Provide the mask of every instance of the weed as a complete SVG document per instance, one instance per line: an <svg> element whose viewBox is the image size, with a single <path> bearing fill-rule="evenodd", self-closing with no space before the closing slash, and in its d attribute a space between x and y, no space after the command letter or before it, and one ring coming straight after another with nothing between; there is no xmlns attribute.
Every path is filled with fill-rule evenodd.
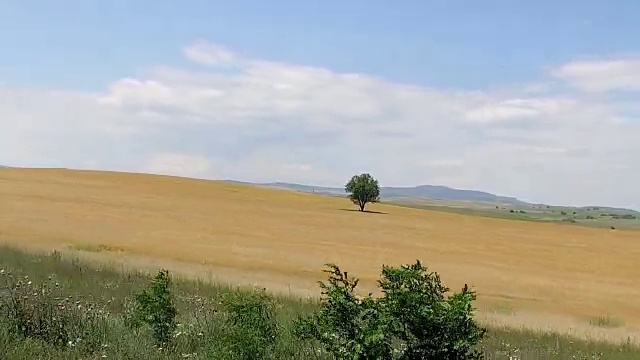
<svg viewBox="0 0 640 360"><path fill-rule="evenodd" d="M63 290L59 284L52 276L47 281L37 285L27 276L21 276L2 270L0 275L4 281L5 287L1 297L0 308L2 312L0 321L4 323L9 334L20 338L40 340L59 348L68 347L76 347L88 352L92 352L101 345L108 330L107 319L109 315L103 308L79 299L63 295Z"/></svg>

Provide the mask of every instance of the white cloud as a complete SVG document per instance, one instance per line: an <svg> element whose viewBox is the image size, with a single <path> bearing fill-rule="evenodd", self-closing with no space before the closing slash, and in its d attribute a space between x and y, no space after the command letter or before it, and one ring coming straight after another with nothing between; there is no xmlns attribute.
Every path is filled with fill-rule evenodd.
<svg viewBox="0 0 640 360"><path fill-rule="evenodd" d="M640 91L640 58L636 59L591 60L571 62L551 71L553 75L568 82L572 85L582 90L590 92L603 92L615 90Z"/></svg>
<svg viewBox="0 0 640 360"><path fill-rule="evenodd" d="M458 159L450 159L442 158L444 159L439 159L423 161L417 161L415 165L431 168L460 168L466 165L462 160Z"/></svg>
<svg viewBox="0 0 640 360"><path fill-rule="evenodd" d="M211 66L205 71L165 67L148 68L144 76L116 79L102 91L94 94L7 88L0 90L0 165L86 167L256 181L288 181L340 186L355 172L369 171L387 185L412 185L432 183L485 190L541 202L618 205L639 204L640 196L632 191L640 180L640 171L629 165L640 162L640 154L637 98L632 96L623 102L591 97L554 86L545 79L521 86L496 90L456 91L395 83L368 75L336 73L327 69L242 57L216 44L199 41L184 49L185 56L195 62ZM564 74L580 74L568 63Z"/></svg>
<svg viewBox="0 0 640 360"><path fill-rule="evenodd" d="M546 116L551 116L556 114L568 106L573 102L563 99L510 99L497 103L484 105L478 108L473 109L465 114L466 119L471 122L480 123L488 123L501 122Z"/></svg>
<svg viewBox="0 0 640 360"><path fill-rule="evenodd" d="M313 170L313 166L312 166L308 164L286 164L282 166L284 167L283 168L290 170L304 171L308 171Z"/></svg>
<svg viewBox="0 0 640 360"><path fill-rule="evenodd" d="M224 46L203 40L199 40L184 49L184 55L190 60L202 64L212 66L220 66L229 65L238 59L235 54Z"/></svg>
<svg viewBox="0 0 640 360"><path fill-rule="evenodd" d="M215 178L216 176L213 171L211 162L207 158L203 156L172 153L159 153L153 155L142 169L143 172L155 174L159 174L197 178Z"/></svg>

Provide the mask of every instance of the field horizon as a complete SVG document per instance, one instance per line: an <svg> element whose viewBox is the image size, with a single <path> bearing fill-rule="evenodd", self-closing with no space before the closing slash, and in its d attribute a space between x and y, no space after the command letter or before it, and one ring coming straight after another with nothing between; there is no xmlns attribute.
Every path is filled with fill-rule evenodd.
<svg viewBox="0 0 640 360"><path fill-rule="evenodd" d="M640 327L640 292L635 285L640 271L635 261L640 253L640 233L633 231L601 229L480 217L380 204L371 205L372 213L359 213L348 200L226 182L132 173L55 169L27 169L5 168L0 173L0 241L8 245L39 251L57 250L81 254L88 259L135 268L151 268L162 266L189 276L264 286L273 291L294 293L303 296L317 293L316 281L321 280L324 263L332 262L362 279L363 291L373 291L382 264L398 265L419 259L433 271L440 273L445 284L455 290L467 283L478 291L479 319L507 326L554 330L612 340L637 339Z"/></svg>
<svg viewBox="0 0 640 360"><path fill-rule="evenodd" d="M494 218L509 219L554 223L600 228L635 230L640 230L640 212L633 209L598 205L583 206L555 205L523 201L515 197L504 196L483 191L455 188L439 185L423 185L409 187L380 187L380 203L414 208ZM255 185L263 187L290 190L307 193L340 197L348 196L342 188L278 182L266 183L256 183L231 180L226 179L230 183Z"/></svg>

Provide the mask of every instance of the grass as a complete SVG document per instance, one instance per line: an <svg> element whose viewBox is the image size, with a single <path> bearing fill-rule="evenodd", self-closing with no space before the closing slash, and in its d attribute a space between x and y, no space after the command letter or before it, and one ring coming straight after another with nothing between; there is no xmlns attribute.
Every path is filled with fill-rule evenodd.
<svg viewBox="0 0 640 360"><path fill-rule="evenodd" d="M74 244L69 247L76 250L91 252L124 252L125 249L108 245L102 244L92 245L94 244Z"/></svg>
<svg viewBox="0 0 640 360"><path fill-rule="evenodd" d="M220 308L220 302L224 297L237 292L237 288L176 277L172 287L180 314L178 331L175 340L176 345L168 354L157 350L149 333L136 334L125 326L123 317L133 293L145 287L150 281L150 274L141 272L123 272L87 265L75 258L66 258L57 253L50 255L34 255L8 248L0 248L0 264L5 273L12 273L22 278L26 277L35 284L52 278L64 291L64 296L71 295L75 299L81 298L90 303L103 306L110 315L105 321L106 331L100 335L100 347L94 355L99 358L104 354L107 358L124 359L175 359L196 353L199 358L230 358L220 353L227 344L216 340L225 336L224 322L214 323L211 315ZM3 359L25 359L30 358L65 359L86 357L78 345L66 347L62 350L35 339L20 340L10 335L2 325L8 319L0 319L0 353L4 354ZM279 304L278 321L283 334L277 347L278 355L288 355L280 358L304 359L306 348L298 346L290 334L290 327L296 314L310 311L314 303L297 298L276 297ZM4 284L0 276L0 288Z"/></svg>
<svg viewBox="0 0 640 360"><path fill-rule="evenodd" d="M228 338L233 332L228 323L213 315L215 310L221 310L219 305L221 300L237 291L250 292L249 288L236 288L176 277L172 285L179 313L177 330L174 336L174 346L161 351L155 347L149 332L136 333L125 326L123 315L133 292L140 290L150 282L149 274L141 272L124 272L86 264L74 258L69 258L58 253L39 255L30 254L5 247L0 247L0 263L5 274L11 272L36 283L50 279L59 283L65 295L71 295L76 299L84 299L103 308L107 314L95 332L71 345L56 347L42 341L18 338L8 333L5 318L0 317L0 352L6 360L39 358L54 359L104 358L117 359L174 359L178 358L211 359L230 359ZM640 349L630 344L614 345L603 342L579 340L566 335L538 332L524 329L516 330L500 327L492 327L481 346L487 359L507 359L516 354L520 360L555 359L607 359L616 360L637 359L640 355ZM280 331L268 359L330 359L314 345L302 343L292 335L292 322L297 316L315 310L315 302L294 297L276 295L276 321ZM94 341L96 345L89 353L81 344ZM0 276L0 286L4 285L4 277Z"/></svg>
<svg viewBox="0 0 640 360"><path fill-rule="evenodd" d="M602 316L597 316L589 318L589 323L594 326L606 328L616 328L622 326L623 324L620 320L607 315L600 315Z"/></svg>
<svg viewBox="0 0 640 360"><path fill-rule="evenodd" d="M455 289L468 282L479 294L477 305L482 315L495 313L492 308L507 301L514 314L497 314L502 324L512 326L531 325L531 316L557 331L570 331L577 326L588 332L594 328L587 319L595 314L608 314L625 324L617 328L594 327L599 331L617 337L626 332L640 332L640 292L636 279L640 278L637 255L640 251L640 232L589 228L548 223L496 219L376 204L367 209L383 214L374 214L343 210L354 206L344 199L211 181L139 174L51 169L2 169L0 178L0 241L37 250L79 251L86 258L121 262L134 269L165 266L175 274L200 278L210 273L222 281L237 284L256 284L282 294L317 294L316 282L325 263L334 262L362 279L363 291L374 288L382 264L397 265L420 260L442 276L444 282Z"/></svg>
<svg viewBox="0 0 640 360"><path fill-rule="evenodd" d="M489 310L495 312L499 314L508 315L512 316L517 314L517 312L513 307L506 303L501 303L503 304L496 304L492 306Z"/></svg>
<svg viewBox="0 0 640 360"><path fill-rule="evenodd" d="M611 229L612 225L615 229L628 230L640 230L640 220L638 211L592 207L585 208L554 206L541 206L537 205L523 206L498 205L486 203L443 201L427 199L411 198L396 198L384 201L388 204L418 209L492 218L525 221L571 225L602 229Z"/></svg>

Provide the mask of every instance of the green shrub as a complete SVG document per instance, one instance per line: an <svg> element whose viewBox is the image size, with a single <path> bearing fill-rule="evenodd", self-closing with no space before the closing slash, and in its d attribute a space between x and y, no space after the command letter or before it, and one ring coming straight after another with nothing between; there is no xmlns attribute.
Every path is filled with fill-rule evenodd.
<svg viewBox="0 0 640 360"><path fill-rule="evenodd" d="M174 304L172 295L169 289L170 281L168 270L161 270L154 278L148 288L135 295L135 301L133 309L131 309L131 316L127 318L129 326L136 328L144 324L148 325L151 329L154 340L159 347L164 347L168 344L176 327L176 322L177 310Z"/></svg>
<svg viewBox="0 0 640 360"><path fill-rule="evenodd" d="M311 316L299 319L297 332L301 338L318 341L326 350L338 359L440 359L444 360L479 359L481 355L476 348L486 332L474 321L472 304L476 294L465 285L461 292L445 298L448 289L442 285L438 274L429 272L418 262L398 268L384 266L379 284L384 296L375 300L370 294L362 299L354 293L359 280L350 278L335 265L328 263L329 284L320 282L323 296L319 311Z"/></svg>
<svg viewBox="0 0 640 360"><path fill-rule="evenodd" d="M257 360L266 358L275 344L278 334L278 330L275 319L274 310L274 301L264 290L259 292L251 292L237 291L226 296L223 301L224 308L225 308L230 326L228 328L230 332L229 337L230 351L236 358L244 360Z"/></svg>
<svg viewBox="0 0 640 360"><path fill-rule="evenodd" d="M465 285L461 292L445 297L449 289L442 285L438 274L429 271L417 260L415 264L402 266L398 268L383 266L382 277L379 283L384 295L380 300L386 310L390 314L391 328L394 337L400 339L406 349L400 358L409 360L420 359L480 359L480 353L474 348L483 338L485 331L474 321L472 303L477 296Z"/></svg>
<svg viewBox="0 0 640 360"><path fill-rule="evenodd" d="M348 272L342 272L335 264L327 264L328 284L319 281L323 296L319 311L311 316L299 319L296 332L301 339L316 340L330 353L338 359L389 359L392 353L391 340L387 327L389 322L385 318L386 314L382 311L381 304L373 299L370 295L362 299L356 295L355 290L359 280L348 277Z"/></svg>

